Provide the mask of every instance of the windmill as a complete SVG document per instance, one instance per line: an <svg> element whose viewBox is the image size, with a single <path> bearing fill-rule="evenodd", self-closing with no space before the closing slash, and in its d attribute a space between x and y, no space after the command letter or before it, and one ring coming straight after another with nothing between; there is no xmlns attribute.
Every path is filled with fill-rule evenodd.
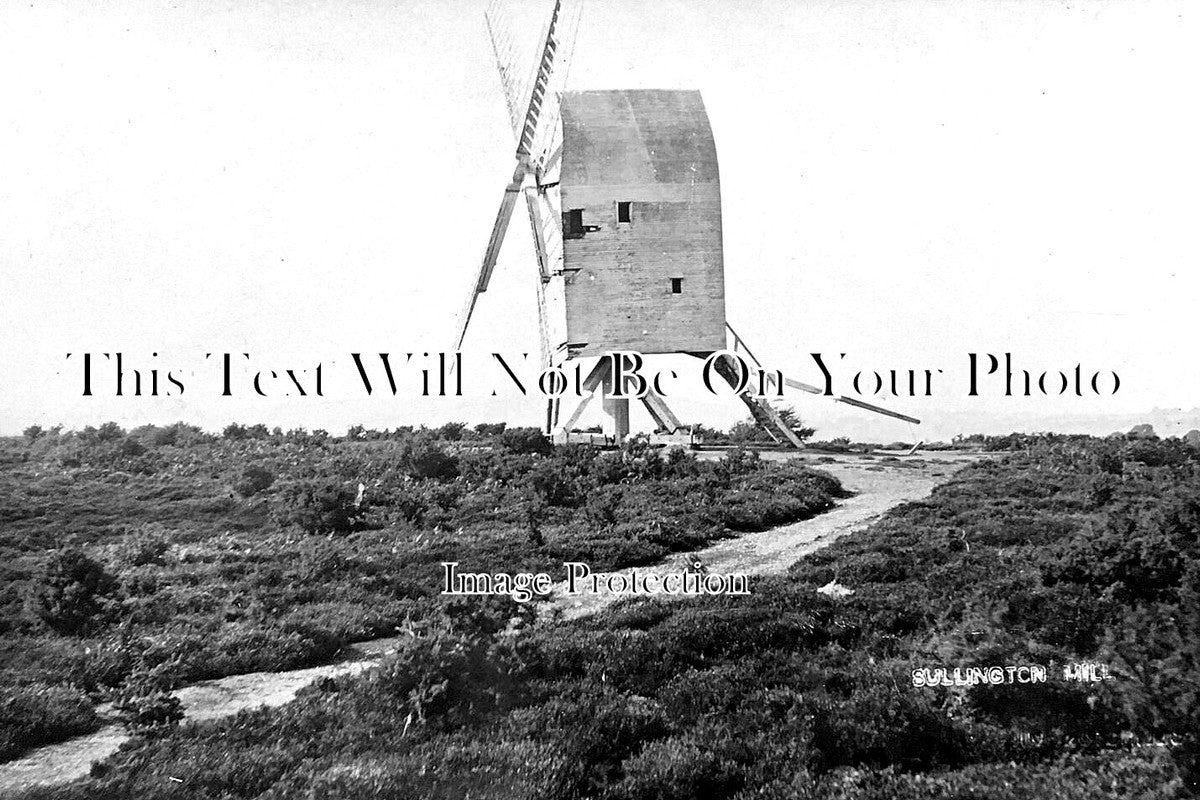
<svg viewBox="0 0 1200 800"><path fill-rule="evenodd" d="M583 384L586 395L563 423L557 398L547 401L546 432L568 435L597 391L601 392L607 434L619 442L629 431L629 398L614 395L614 352L631 351L643 354L686 354L705 359L717 352L737 352L714 359L715 371L733 386L738 384L736 361L744 353L757 363L726 320L720 184L715 144L702 98L698 91L648 90L564 91L582 9L582 0L556 0L535 47L532 71L521 71L521 35L508 24L501 0L492 0L485 16L516 143L514 172L505 189L483 258L459 317L454 346L461 349L479 296L487 290L516 205L524 197L536 252L538 325L541 367L559 366L571 359L598 358ZM739 395L756 421L781 443L800 448L800 441L773 406L748 392ZM650 390L640 401L663 433L687 430L661 396ZM844 396L841 401L913 422L918 420ZM790 387L820 394L820 389L788 380Z"/></svg>

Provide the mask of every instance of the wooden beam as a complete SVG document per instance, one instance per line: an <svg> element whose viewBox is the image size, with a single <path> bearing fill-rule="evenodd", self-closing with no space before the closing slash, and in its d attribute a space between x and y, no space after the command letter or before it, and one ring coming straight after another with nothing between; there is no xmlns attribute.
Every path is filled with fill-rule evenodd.
<svg viewBox="0 0 1200 800"><path fill-rule="evenodd" d="M840 396L835 402L839 402L859 408L867 410L914 424L921 424L919 419L864 402L857 399L844 396Z"/></svg>
<svg viewBox="0 0 1200 800"><path fill-rule="evenodd" d="M663 398L652 391L648 391L641 401L658 426L667 433L672 434L685 427L668 406Z"/></svg>
<svg viewBox="0 0 1200 800"><path fill-rule="evenodd" d="M586 393L576 408L569 417L563 427L564 432L569 433L576 424L593 397L594 392L604 380L605 376L611 372L611 357L605 356L599 359L582 384L582 389Z"/></svg>

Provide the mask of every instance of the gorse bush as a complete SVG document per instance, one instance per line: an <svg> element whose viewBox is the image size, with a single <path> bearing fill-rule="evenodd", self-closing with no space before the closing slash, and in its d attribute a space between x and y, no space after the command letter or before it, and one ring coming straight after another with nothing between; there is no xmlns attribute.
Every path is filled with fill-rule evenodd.
<svg viewBox="0 0 1200 800"><path fill-rule="evenodd" d="M282 524L294 524L307 533L314 534L344 534L353 531L359 522L359 509L356 503L356 492L349 487L333 481L307 481L288 485L281 490L281 509L277 517Z"/></svg>
<svg viewBox="0 0 1200 800"><path fill-rule="evenodd" d="M77 633L83 630L101 613L104 603L116 588L116 582L101 564L76 548L68 548L53 553L47 560L32 586L32 604L37 615L52 628L63 633Z"/></svg>
<svg viewBox="0 0 1200 800"><path fill-rule="evenodd" d="M524 427L526 428L513 428L502 430L497 437L498 444L504 449L517 454L530 454L545 455L553 452L553 445L545 434L540 429Z"/></svg>
<svg viewBox="0 0 1200 800"><path fill-rule="evenodd" d="M249 498L267 490L273 485L275 478L274 474L269 470L260 466L251 465L243 470L242 476L235 486L235 490L243 497Z"/></svg>
<svg viewBox="0 0 1200 800"><path fill-rule="evenodd" d="M174 663L164 662L154 666L141 665L129 674L119 688L110 696L112 706L118 718L132 731L141 732L160 729L177 723L184 715L182 704L171 692L174 687L175 679L173 675Z"/></svg>
<svg viewBox="0 0 1200 800"><path fill-rule="evenodd" d="M458 468L456 459L432 443L418 442L405 452L404 456L409 476L416 479L432 479L442 481L453 480L458 474Z"/></svg>
<svg viewBox="0 0 1200 800"><path fill-rule="evenodd" d="M403 645L367 677L368 692L378 694L380 700L397 709L403 716L405 726L418 725L454 726L508 707L516 701L523 686L519 679L523 664L508 640L474 636L441 629L432 631Z"/></svg>
<svg viewBox="0 0 1200 800"><path fill-rule="evenodd" d="M0 759L7 759L15 756L31 744L90 733L100 726L91 701L83 692L73 687L48 685L44 683L34 683L12 689L0 697Z"/></svg>

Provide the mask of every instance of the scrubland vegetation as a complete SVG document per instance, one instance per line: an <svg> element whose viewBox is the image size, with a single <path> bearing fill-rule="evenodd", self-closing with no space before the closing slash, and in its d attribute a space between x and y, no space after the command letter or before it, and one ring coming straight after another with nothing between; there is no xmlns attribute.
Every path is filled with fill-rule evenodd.
<svg viewBox="0 0 1200 800"><path fill-rule="evenodd" d="M441 617L439 561L460 561L464 569L560 572L562 560L586 560L599 570L647 563L731 534L803 518L831 507L841 487L830 477L795 466L767 464L740 450L718 463L699 462L680 450L657 450L638 439L611 453L583 447L554 448L536 431L492 425L383 433L356 428L345 436L232 425L217 437L183 424L125 431L113 423L76 432L30 428L22 439L0 442L0 734L0 760L14 757L26 748L96 729L95 700L108 699L132 728L157 735L180 716L169 690L183 683L237 673L295 668L334 659L346 643L385 635Z"/></svg>
<svg viewBox="0 0 1200 800"><path fill-rule="evenodd" d="M439 607L413 627L404 647L374 672L314 684L295 703L149 737L127 746L84 784L29 792L25 800L185 798L738 798L1162 798L1191 796L1200 778L1200 576L1200 452L1179 442L1038 437L1010 456L969 466L923 501L902 505L862 534L840 540L776 578L755 580L752 597L625 603L590 621L514 628L511 617L529 617L528 607L467 597ZM918 688L908 679L914 667L1031 664L1050 667L1047 683ZM1114 677L1102 683L1064 682L1055 670L1077 659L1107 663ZM834 579L855 593L837 600L815 591Z"/></svg>

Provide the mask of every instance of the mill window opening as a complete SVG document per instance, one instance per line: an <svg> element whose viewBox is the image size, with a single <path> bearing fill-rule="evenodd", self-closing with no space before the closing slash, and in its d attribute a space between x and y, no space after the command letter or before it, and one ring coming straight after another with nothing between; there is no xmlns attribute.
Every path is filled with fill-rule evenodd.
<svg viewBox="0 0 1200 800"><path fill-rule="evenodd" d="M563 230L565 238L579 238L583 236L585 232L583 221L583 209L571 209L563 213Z"/></svg>
<svg viewBox="0 0 1200 800"><path fill-rule="evenodd" d="M682 294L682 286L683 278L671 278L671 294Z"/></svg>
<svg viewBox="0 0 1200 800"><path fill-rule="evenodd" d="M631 223L631 209L632 203L629 201L620 201L617 203L618 209L618 223Z"/></svg>

